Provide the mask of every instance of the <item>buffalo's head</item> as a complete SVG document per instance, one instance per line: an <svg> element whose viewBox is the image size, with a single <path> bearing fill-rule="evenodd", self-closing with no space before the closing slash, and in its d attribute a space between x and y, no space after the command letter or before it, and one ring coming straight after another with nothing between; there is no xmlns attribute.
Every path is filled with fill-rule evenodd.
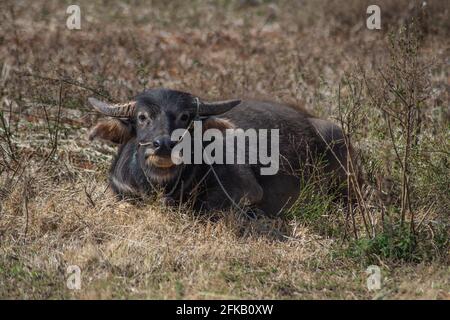
<svg viewBox="0 0 450 320"><path fill-rule="evenodd" d="M96 110L110 118L109 120L100 122L90 131L90 139L99 138L119 144L123 144L134 138L137 145L137 159L146 176L155 181L161 183L169 182L176 176L181 167L174 164L171 159L171 152L177 141L171 141L171 133L177 129L188 129L194 118L202 120L204 130L208 128L215 128L224 129L230 125L222 119L214 117L230 110L241 102L238 100L234 100L214 102L205 102L188 93L166 89L152 89L140 94L133 101L122 104L111 104L100 101L94 98L89 98L89 101Z"/></svg>

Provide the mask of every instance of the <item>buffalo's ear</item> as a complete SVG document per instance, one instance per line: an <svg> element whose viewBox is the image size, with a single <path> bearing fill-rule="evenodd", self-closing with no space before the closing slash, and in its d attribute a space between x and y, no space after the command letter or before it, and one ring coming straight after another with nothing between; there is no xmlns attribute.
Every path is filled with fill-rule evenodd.
<svg viewBox="0 0 450 320"><path fill-rule="evenodd" d="M203 121L203 130L205 131L209 129L217 129L223 132L227 129L231 129L235 128L235 125L229 120L224 118L214 117L209 117Z"/></svg>
<svg viewBox="0 0 450 320"><path fill-rule="evenodd" d="M135 135L135 131L132 125L130 120L112 119L104 120L99 122L90 130L89 135L89 140L100 139L108 141L117 144L123 144L129 140Z"/></svg>

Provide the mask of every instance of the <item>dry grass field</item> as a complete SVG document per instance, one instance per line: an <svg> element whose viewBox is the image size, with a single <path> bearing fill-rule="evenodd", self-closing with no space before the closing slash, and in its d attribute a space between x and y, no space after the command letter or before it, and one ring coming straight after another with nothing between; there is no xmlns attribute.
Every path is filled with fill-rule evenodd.
<svg viewBox="0 0 450 320"><path fill-rule="evenodd" d="M0 298L49 299L135 298L158 299L450 299L449 235L450 231L450 98L450 9L447 1L343 1L231 0L209 1L90 1L77 1L81 9L81 30L66 29L68 1L1 1L0 8ZM251 220L231 211L199 216L183 208L165 208L156 203L132 203L115 199L108 186L107 172L117 147L86 139L88 131L100 117L86 104L89 96L116 102L127 100L147 88L162 86L192 92L206 99L256 97L299 104L315 114L342 124L355 146L368 187L352 214L307 186L296 207L278 218ZM367 5L377 3L381 8L382 30L366 29ZM382 279L381 290L368 291L366 268L370 265L380 266ZM80 291L66 288L67 266L79 265L82 278Z"/></svg>

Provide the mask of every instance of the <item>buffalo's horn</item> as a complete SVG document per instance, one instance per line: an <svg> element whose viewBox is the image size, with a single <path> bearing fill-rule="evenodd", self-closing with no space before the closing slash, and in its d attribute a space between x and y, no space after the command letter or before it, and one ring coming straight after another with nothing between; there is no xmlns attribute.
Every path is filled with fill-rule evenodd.
<svg viewBox="0 0 450 320"><path fill-rule="evenodd" d="M88 98L88 100L91 105L99 112L105 115L114 117L118 117L127 118L132 117L135 111L136 103L137 102L133 101L121 104L111 104L104 102L92 97Z"/></svg>
<svg viewBox="0 0 450 320"><path fill-rule="evenodd" d="M207 116L218 115L226 112L230 110L241 102L241 100L225 100L227 101L209 102L200 102L198 106L198 112L199 115L203 116ZM196 107L195 102L194 103L194 107ZM197 110L194 110L195 113Z"/></svg>

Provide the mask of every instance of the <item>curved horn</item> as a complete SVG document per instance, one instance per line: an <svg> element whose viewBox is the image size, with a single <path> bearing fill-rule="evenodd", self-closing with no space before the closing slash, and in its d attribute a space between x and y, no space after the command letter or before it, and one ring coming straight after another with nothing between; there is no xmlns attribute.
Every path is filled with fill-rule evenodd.
<svg viewBox="0 0 450 320"><path fill-rule="evenodd" d="M198 111L199 115L203 116L207 116L218 115L226 112L230 110L236 106L241 103L241 100L225 100L227 101L209 102L200 102L200 103L198 107Z"/></svg>
<svg viewBox="0 0 450 320"><path fill-rule="evenodd" d="M127 118L133 116L137 102L133 101L121 104L111 104L104 102L92 97L87 99L91 105L99 112L108 116L116 117L120 117Z"/></svg>

